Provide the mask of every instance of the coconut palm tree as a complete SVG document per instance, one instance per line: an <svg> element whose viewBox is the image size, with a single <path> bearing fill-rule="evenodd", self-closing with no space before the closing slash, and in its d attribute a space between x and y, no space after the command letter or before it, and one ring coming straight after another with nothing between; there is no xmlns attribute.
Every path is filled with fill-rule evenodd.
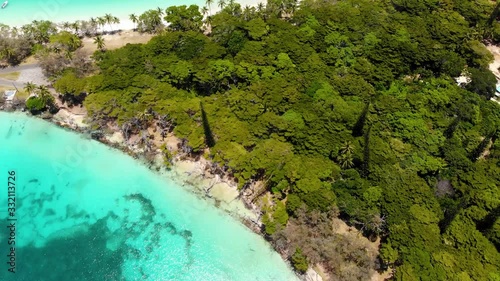
<svg viewBox="0 0 500 281"><path fill-rule="evenodd" d="M206 0L206 3L205 1L206 6L208 6L209 11L209 15L211 15L211 5L213 4L213 0Z"/></svg>
<svg viewBox="0 0 500 281"><path fill-rule="evenodd" d="M284 18L286 13L287 13L287 9L284 1L281 1L279 4L277 9L278 17L283 18Z"/></svg>
<svg viewBox="0 0 500 281"><path fill-rule="evenodd" d="M248 21L250 19L251 15L251 9L249 5L247 5L244 7L243 14L244 20Z"/></svg>
<svg viewBox="0 0 500 281"><path fill-rule="evenodd" d="M52 105L55 99L54 98L47 87L48 86L42 85L41 85L36 88L38 96L46 105Z"/></svg>
<svg viewBox="0 0 500 281"><path fill-rule="evenodd" d="M342 147L341 146L340 152L341 154L345 154L350 153L351 155L354 151L354 147L355 148L351 141L346 141Z"/></svg>
<svg viewBox="0 0 500 281"><path fill-rule="evenodd" d="M112 27L111 23L112 24L114 20L114 17L110 14L105 14L104 18L107 24L109 24L110 28L110 31L112 31Z"/></svg>
<svg viewBox="0 0 500 281"><path fill-rule="evenodd" d="M137 16L138 15L132 14L131 15L130 13L129 18L134 24L134 30L136 30L136 24L137 24L139 20Z"/></svg>
<svg viewBox="0 0 500 281"><path fill-rule="evenodd" d="M113 24L120 24L120 19L117 17L113 17Z"/></svg>
<svg viewBox="0 0 500 281"><path fill-rule="evenodd" d="M164 13L162 8L158 7L157 6L156 10L161 17Z"/></svg>
<svg viewBox="0 0 500 281"><path fill-rule="evenodd" d="M202 16L206 16L208 12L208 8L205 6L203 7L202 7L200 12L204 15Z"/></svg>
<svg viewBox="0 0 500 281"><path fill-rule="evenodd" d="M351 154L343 154L339 156L338 159L337 159L341 167L345 169L351 168L354 166L353 157Z"/></svg>
<svg viewBox="0 0 500 281"><path fill-rule="evenodd" d="M206 27L210 27L213 21L213 17L212 16L209 16L205 19L204 23L208 26Z"/></svg>
<svg viewBox="0 0 500 281"><path fill-rule="evenodd" d="M226 4L224 0L219 0L218 2L218 6L219 6L221 10L225 7Z"/></svg>
<svg viewBox="0 0 500 281"><path fill-rule="evenodd" d="M37 87L34 83L30 82L27 82L24 87L24 89L27 93L31 95Z"/></svg>
<svg viewBox="0 0 500 281"><path fill-rule="evenodd" d="M68 46L70 51L74 51L80 47L81 45L81 40L77 37L73 36L69 38Z"/></svg>
<svg viewBox="0 0 500 281"><path fill-rule="evenodd" d="M96 44L98 50L102 51L100 52L104 51L105 46L105 42L104 38L100 35L96 35L98 36L94 37L94 44Z"/></svg>
<svg viewBox="0 0 500 281"><path fill-rule="evenodd" d="M155 33L161 30L163 26L161 16L158 11L153 9L154 10L149 10L140 15L139 19L140 21L139 28L141 31L145 31L151 33Z"/></svg>
<svg viewBox="0 0 500 281"><path fill-rule="evenodd" d="M79 36L80 26L80 22L78 21L74 21L76 22L71 23L71 27L74 31L75 35Z"/></svg>
<svg viewBox="0 0 500 281"><path fill-rule="evenodd" d="M63 22L61 26L62 26L62 28L66 31L70 29L71 29L71 23L66 21L67 22Z"/></svg>
<svg viewBox="0 0 500 281"><path fill-rule="evenodd" d="M99 22L97 18L95 18L91 17L89 21L92 31L93 34L96 34L97 33L98 25L99 27Z"/></svg>
<svg viewBox="0 0 500 281"><path fill-rule="evenodd" d="M263 3L261 2L260 3L259 2L257 6L257 10L260 14L261 13L264 11L264 7L265 8Z"/></svg>
<svg viewBox="0 0 500 281"><path fill-rule="evenodd" d="M340 154L337 159L342 168L351 168L354 166L353 157L354 148L355 148L351 141L346 141L342 147L340 149L339 154Z"/></svg>
<svg viewBox="0 0 500 281"><path fill-rule="evenodd" d="M99 17L97 20L99 25L101 26L102 30L103 33L104 31L104 27L106 23L106 18L104 17Z"/></svg>
<svg viewBox="0 0 500 281"><path fill-rule="evenodd" d="M264 12L265 14L265 10L266 6L265 8L264 3L260 2L261 3L257 4L257 15L258 13L259 17L262 17L264 15L265 18Z"/></svg>

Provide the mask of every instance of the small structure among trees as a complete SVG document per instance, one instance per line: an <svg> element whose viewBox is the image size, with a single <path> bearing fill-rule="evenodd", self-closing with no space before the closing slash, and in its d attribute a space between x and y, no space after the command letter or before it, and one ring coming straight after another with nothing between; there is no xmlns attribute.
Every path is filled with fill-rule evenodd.
<svg viewBox="0 0 500 281"><path fill-rule="evenodd" d="M6 102L12 102L17 92L17 90L5 90L3 95L3 99L4 98Z"/></svg>

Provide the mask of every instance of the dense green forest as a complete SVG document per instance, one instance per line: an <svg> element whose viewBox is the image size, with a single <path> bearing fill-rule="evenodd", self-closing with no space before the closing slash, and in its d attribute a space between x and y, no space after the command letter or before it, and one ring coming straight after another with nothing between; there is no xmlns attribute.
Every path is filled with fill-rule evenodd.
<svg viewBox="0 0 500 281"><path fill-rule="evenodd" d="M301 2L269 0L268 4L244 8L231 1L217 14L203 16L197 6L168 7L164 19L170 24L164 31L158 23L158 12L149 11L154 17L143 14L140 27L145 32L159 32L148 44L130 44L117 50L99 51L92 55L97 67L86 71L70 63L52 73L56 78L55 87L71 104L83 102L95 126L115 121L126 134L140 132L143 125L151 121L153 111L166 123L171 124L175 135L185 140L186 149L193 154L203 154L234 176L243 191L255 181L262 181L270 199L263 205L265 233L278 250L288 254L297 271L302 272L310 265L322 263L334 280L368 280L371 269L393 267L395 280L500 280L500 106L491 100L497 80L487 68L492 58L482 42L500 40L500 25L497 21L498 7L485 0L381 0L305 1ZM371 238L382 237L379 261L364 257L362 249L341 248L343 242L332 232L329 218L339 216ZM51 36L45 42L71 42L64 47L74 49L79 46L75 39ZM471 78L470 84L458 86L454 79L463 72Z"/></svg>

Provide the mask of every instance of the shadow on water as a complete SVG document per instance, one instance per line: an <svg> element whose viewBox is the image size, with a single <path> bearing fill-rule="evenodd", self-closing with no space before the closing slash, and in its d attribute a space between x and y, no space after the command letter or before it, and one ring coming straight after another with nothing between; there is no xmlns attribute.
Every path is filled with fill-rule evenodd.
<svg viewBox="0 0 500 281"><path fill-rule="evenodd" d="M11 125L5 137L5 139L9 139L12 133L12 128L13 130L12 126L13 125Z"/></svg>
<svg viewBox="0 0 500 281"><path fill-rule="evenodd" d="M90 227L89 231L84 233L79 233L71 237L63 237L51 240L43 247L39 248L31 246L16 249L16 273L13 274L7 271L7 266L5 262L0 263L3 265L0 271L0 280L11 281L61 281L65 280L84 281L104 280L108 281L121 280L125 280L122 275L123 249L119 249L115 251L111 251L106 248L107 241L104 234L107 230L105 221L101 221ZM0 245L8 245L4 238Z"/></svg>
<svg viewBox="0 0 500 281"><path fill-rule="evenodd" d="M16 274L11 274L8 270L7 259L6 255L0 255L0 281L117 281L128 280L122 271L124 264L127 260L135 260L138 265L137 269L142 277L147 279L149 274L139 263L154 260L154 249L160 248L162 241L162 235L180 236L184 241L184 254L188 258L183 270L188 271L194 260L190 250L192 242L192 232L188 230L181 230L163 216L158 216L152 202L141 194L124 195L124 204L130 204L132 200L140 203L140 220L132 222L127 214L118 215L110 211L107 215L91 225L85 223L59 230L42 248L31 245L16 249ZM55 193L50 194L41 192L34 200L32 194L25 197L31 199L30 204L24 210L34 215L41 213L46 221L43 227L51 227L52 222L60 220L52 218L56 213L50 208L44 209L44 203L51 201ZM82 218L89 219L89 215L84 211L75 211L75 206L67 205L64 219L78 220ZM126 242L129 238L133 240L138 238L142 239L142 246L137 247ZM0 245L4 245L4 249L0 248L4 252L9 250L6 238L0 234ZM115 221L121 226L113 231L108 228L109 221ZM42 236L35 230L32 234L36 237ZM140 238L145 232L149 233L144 238ZM176 273L181 276L184 272Z"/></svg>

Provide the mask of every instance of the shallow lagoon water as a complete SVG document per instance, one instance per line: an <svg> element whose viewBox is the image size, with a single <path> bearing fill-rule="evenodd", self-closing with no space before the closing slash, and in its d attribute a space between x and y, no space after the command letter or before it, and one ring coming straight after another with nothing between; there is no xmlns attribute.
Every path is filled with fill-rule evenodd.
<svg viewBox="0 0 500 281"><path fill-rule="evenodd" d="M0 280L32 281L91 280L167 280L185 281L196 280L247 280L278 281L297 280L294 274L276 252L260 237L250 231L240 223L208 202L195 196L166 175L155 174L138 162L121 152L57 127L47 122L18 113L0 113L0 178L3 185L0 189L0 218L7 226L7 184L8 171L14 170L16 174L16 274L8 273L7 256L10 246L6 243L10 231L5 227L0 227Z"/></svg>

